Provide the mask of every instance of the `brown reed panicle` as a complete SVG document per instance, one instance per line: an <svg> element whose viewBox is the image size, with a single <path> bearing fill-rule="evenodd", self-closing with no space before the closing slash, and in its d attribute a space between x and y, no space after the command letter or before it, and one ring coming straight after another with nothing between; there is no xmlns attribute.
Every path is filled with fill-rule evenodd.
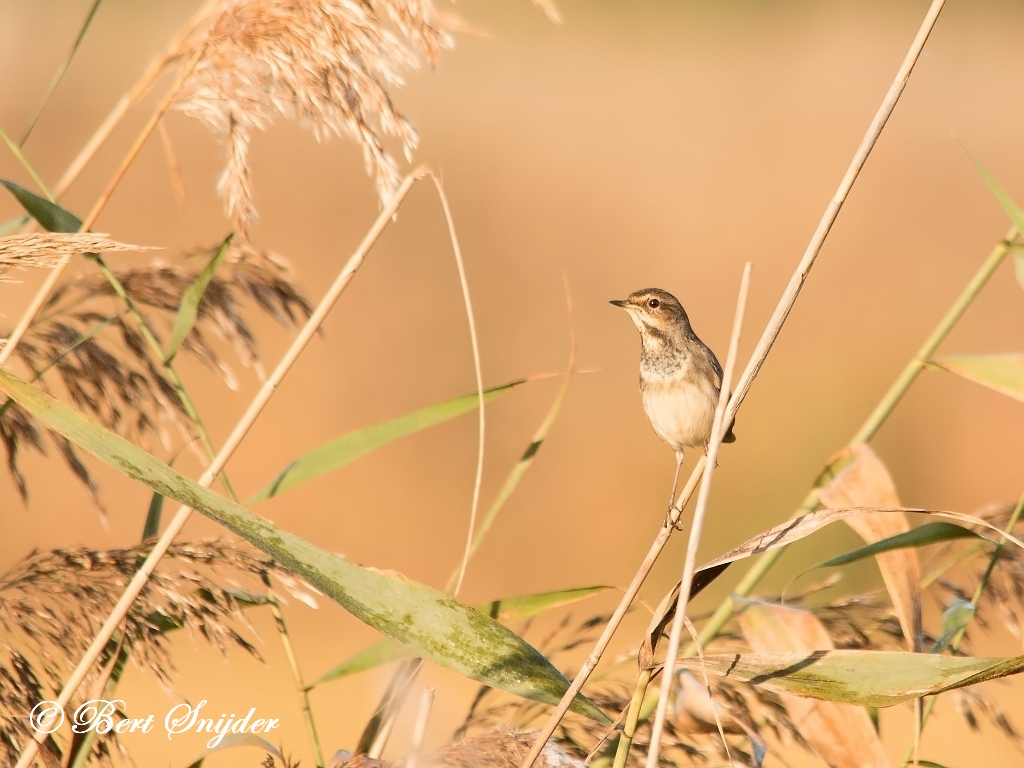
<svg viewBox="0 0 1024 768"><path fill-rule="evenodd" d="M431 0L366 0L357 3L334 0L227 0L213 5L208 16L183 43L177 55L187 60L199 53L201 57L172 106L204 123L227 142L227 162L217 186L238 234L245 239L256 214L251 187L248 153L252 130L265 130L277 116L298 120L310 127L319 141L334 135L347 135L362 147L366 168L385 202L399 185L399 165L385 145L388 139L396 140L408 160L419 140L409 121L394 107L390 90L402 85L404 72L418 67L422 56L433 66L441 49L452 46L452 38L440 26Z"/></svg>
<svg viewBox="0 0 1024 768"><path fill-rule="evenodd" d="M0 281L8 280L7 273L12 268L52 268L64 258L83 252L102 252L145 251L154 249L145 247L121 243L111 240L107 234L88 233L39 233L8 235L0 238Z"/></svg>
<svg viewBox="0 0 1024 768"><path fill-rule="evenodd" d="M0 576L0 631L2 635L0 662L0 754L10 766L17 760L21 745L32 736L25 714L40 700L52 699L61 688L63 676L71 670L93 636L97 619L107 614L149 549L145 544L126 549L100 551L83 548L32 553ZM266 600L260 586L262 573L270 573L288 586L295 583L281 566L268 557L236 542L220 539L173 545L161 565L126 617L118 652L170 690L174 668L167 642L167 632L180 628L193 640L201 638L223 654L233 647L260 658L258 651L240 630L252 631L242 609ZM112 734L97 740L99 763L110 766L113 753L122 751ZM96 669L70 709L85 700L103 672ZM45 750L59 759L59 745L51 741ZM247 583L253 591L244 591Z"/></svg>
<svg viewBox="0 0 1024 768"><path fill-rule="evenodd" d="M38 379L37 385L52 391L58 382L76 406L112 430L144 445L153 434L169 445L168 426L186 441L192 441L193 431L176 390L119 298L104 277L91 274L58 287L16 350L16 358ZM288 264L278 256L241 244L232 246L209 285L198 308L197 322L181 348L195 356L208 370L220 372L229 386L234 386L234 375L213 344L214 336L230 341L242 364L254 366L262 378L256 339L242 312L247 304L286 326L297 324L311 313L311 306L295 283ZM199 267L155 264L130 268L117 276L158 337L162 327L170 328L184 292L195 282ZM17 464L21 446L44 453L43 429L14 403L3 404L0 411L0 435L7 453L9 470L24 500L29 491ZM50 432L51 439L75 476L88 486L98 504L97 485L66 439ZM190 253L208 263L213 248Z"/></svg>
<svg viewBox="0 0 1024 768"><path fill-rule="evenodd" d="M704 766L728 764L703 682L686 671L678 674L676 711L666 724L662 744L661 758L666 764L674 766ZM758 688L711 677L712 692L727 733L738 734L763 744L765 736L806 744L777 695ZM550 709L543 704L510 697L485 687L481 689L463 724L456 734L454 741L479 739L485 742L503 729L508 729L526 743L526 752L533 743L536 729ZM580 765L608 733L608 728L586 718L571 715L563 719L551 740L558 751ZM626 710L634 691L635 653L631 663L617 665L614 673L593 681L586 695L611 716ZM550 636L536 645L549 658L555 659L593 640L592 634L607 622L607 616L594 616L580 622L563 621ZM627 764L632 768L640 768L646 761L651 725L645 721L637 730ZM757 765L754 755L730 743L731 754L736 765ZM478 706L484 701L497 699L496 703L485 708Z"/></svg>

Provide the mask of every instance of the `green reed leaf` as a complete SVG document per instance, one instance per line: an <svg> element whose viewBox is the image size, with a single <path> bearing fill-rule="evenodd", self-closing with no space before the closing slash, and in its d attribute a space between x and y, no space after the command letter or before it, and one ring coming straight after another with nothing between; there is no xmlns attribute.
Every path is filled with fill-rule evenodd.
<svg viewBox="0 0 1024 768"><path fill-rule="evenodd" d="M222 244L206 266L197 276L193 283L184 293L181 298L171 334L164 357L164 361L167 365L172 361L184 341L192 330L198 316L200 303L211 280L216 270L223 260L228 251L233 235L229 235Z"/></svg>
<svg viewBox="0 0 1024 768"><path fill-rule="evenodd" d="M547 610L573 603L611 588L604 585L542 593L522 597L493 601L475 606L477 610L498 621L509 622L529 618ZM394 662L413 658L414 654L407 649L388 639L383 639L366 648L332 668L308 685L307 691L324 683L346 677Z"/></svg>
<svg viewBox="0 0 1024 768"><path fill-rule="evenodd" d="M869 545L858 548L817 564L810 569L842 566L886 552L899 549L916 548L946 541L964 538L975 538L985 540L983 536L961 526L945 522L930 522L906 532L882 539Z"/></svg>
<svg viewBox="0 0 1024 768"><path fill-rule="evenodd" d="M5 179L0 179L0 183L8 189L31 216L37 220L48 232L78 232L83 222L76 216L57 204L28 190L13 182Z"/></svg>
<svg viewBox="0 0 1024 768"><path fill-rule="evenodd" d="M477 407L479 402L478 393L473 393L433 405L389 421L352 432L329 441L307 453L294 461L247 501L247 505L253 505L336 470L393 441L456 417ZM520 379L485 390L484 401L489 401L526 382L526 379Z"/></svg>
<svg viewBox="0 0 1024 768"><path fill-rule="evenodd" d="M129 477L206 515L273 557L364 622L421 657L471 679L532 700L550 704L558 702L570 683L543 655L497 621L433 589L398 574L360 567L288 532L180 474L150 454L5 371L0 371L0 390L46 426ZM587 698L578 695L573 705L574 711L603 723L611 720Z"/></svg>
<svg viewBox="0 0 1024 768"><path fill-rule="evenodd" d="M917 698L1024 672L1024 656L1005 658L957 657L926 653L848 650L771 654L725 654L705 655L703 659L689 658L678 660L680 665L699 674L704 664L709 674L758 686L774 692L866 706L887 707Z"/></svg>

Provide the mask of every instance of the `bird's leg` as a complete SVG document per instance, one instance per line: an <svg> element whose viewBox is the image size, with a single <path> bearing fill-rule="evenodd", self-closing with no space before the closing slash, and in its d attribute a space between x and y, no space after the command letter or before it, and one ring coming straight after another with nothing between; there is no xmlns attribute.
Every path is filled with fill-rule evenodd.
<svg viewBox="0 0 1024 768"><path fill-rule="evenodd" d="M668 508L665 523L665 527L674 527L678 530L682 530L679 521L682 510L677 510L676 505L676 493L678 481L684 457L683 451L676 451L676 466Z"/></svg>

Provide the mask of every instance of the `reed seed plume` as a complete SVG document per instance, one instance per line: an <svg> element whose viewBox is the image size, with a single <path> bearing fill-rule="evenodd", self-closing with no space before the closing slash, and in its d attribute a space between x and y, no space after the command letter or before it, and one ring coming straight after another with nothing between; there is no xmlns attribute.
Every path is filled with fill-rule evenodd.
<svg viewBox="0 0 1024 768"><path fill-rule="evenodd" d="M185 40L178 55L188 58L201 50L200 59L173 106L202 122L227 141L227 162L217 186L237 233L245 239L256 214L250 179L249 146L252 132L266 130L276 117L298 120L310 128L318 140L345 134L361 146L367 171L374 181L381 200L387 201L400 183L399 166L386 144L394 139L408 160L417 144L417 135L408 120L394 106L390 90L403 85L403 73L419 66L422 57L434 65L440 50L453 44L450 35L440 27L431 0L378 0L356 3L339 0L228 0L214 6L206 22Z"/></svg>
<svg viewBox="0 0 1024 768"><path fill-rule="evenodd" d="M121 299L102 275L88 275L57 288L19 345L15 356L38 386L51 393L64 392L73 404L108 428L146 447L153 436L168 448L174 435L189 444L195 432L176 390L160 360L156 358ZM199 303L197 322L181 347L208 370L219 374L230 387L235 385L235 375L219 351L216 338L228 342L243 365L253 367L262 378L257 342L246 316L249 307L288 327L300 323L312 309L295 282L289 265L280 257L243 244L231 248ZM167 337L183 295L194 282L201 267L179 263L136 266L116 275L158 338ZM23 499L27 500L28 488L18 463L21 447L45 454L44 429L13 402L0 405L0 437L6 450L8 469ZM88 487L98 504L98 486L65 438L49 433L68 469ZM190 254L196 262L207 263L214 249L201 249Z"/></svg>
<svg viewBox="0 0 1024 768"><path fill-rule="evenodd" d="M142 251L155 250L151 248L112 241L107 234L87 233L38 233L10 235L0 238L0 280L7 280L7 271L12 268L34 267L39 268L51 268L57 265L61 260L82 252L102 253L107 252Z"/></svg>
<svg viewBox="0 0 1024 768"><path fill-rule="evenodd" d="M0 755L4 764L13 765L31 733L25 714L40 700L52 699L92 637L97 618L108 612L149 548L142 545L126 549L100 551L83 548L32 553L0 576L0 632L4 635L0 655ZM283 569L269 558L235 542L221 539L174 545L127 616L115 650L170 691L174 669L167 634L181 629L193 640L201 639L224 655L233 647L260 659L258 651L245 634L252 631L242 609L266 601L260 587L262 573L283 574ZM101 736L95 753L101 765L112 765L113 754L122 752L113 735ZM96 669L73 707L85 699L101 672ZM61 746L52 740L45 749L60 761Z"/></svg>

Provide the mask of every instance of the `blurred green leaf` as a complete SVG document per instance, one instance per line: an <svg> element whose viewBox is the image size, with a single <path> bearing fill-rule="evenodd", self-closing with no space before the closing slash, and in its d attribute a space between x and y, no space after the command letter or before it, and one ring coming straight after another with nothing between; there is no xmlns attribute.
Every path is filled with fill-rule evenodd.
<svg viewBox="0 0 1024 768"><path fill-rule="evenodd" d="M1024 234L1024 212L1013 201L1010 197L998 184L987 170L976 160L971 156L972 161L979 173L1009 217L1019 236ZM1024 253L1018 245L1012 245L1011 249L1014 265L1015 276L1020 286L1024 289Z"/></svg>
<svg viewBox="0 0 1024 768"><path fill-rule="evenodd" d="M940 542L964 538L975 538L985 540L983 536L961 526L945 522L931 522L912 529L910 531L889 537L840 555L815 565L811 569L841 566L874 556L891 550L921 547Z"/></svg>
<svg viewBox="0 0 1024 768"><path fill-rule="evenodd" d="M85 37L98 10L102 0L95 0L88 12L68 55L52 80L42 100L29 124L21 138L18 144L19 148L25 144L50 98L60 83Z"/></svg>
<svg viewBox="0 0 1024 768"><path fill-rule="evenodd" d="M78 232L82 223L80 219L57 204L28 190L9 180L0 179L0 183L8 189L31 216L37 220L48 232Z"/></svg>
<svg viewBox="0 0 1024 768"><path fill-rule="evenodd" d="M1024 234L1024 211L1021 211L1006 192L1000 186L986 169L971 155L972 161L981 176L1007 214L1019 234Z"/></svg>
<svg viewBox="0 0 1024 768"><path fill-rule="evenodd" d="M976 606L969 601L957 597L943 613L941 623L942 636L931 649L931 653L941 653L947 648L955 636L969 624L976 612Z"/></svg>
<svg viewBox="0 0 1024 768"><path fill-rule="evenodd" d="M0 371L0 389L45 425L129 477L208 516L273 557L357 617L390 638L412 649L417 655L457 673L493 687L543 703L555 704L569 687L568 680L539 652L498 622L425 585L418 584L398 574L360 567L309 543L177 473L155 457L5 371ZM578 695L573 705L574 711L605 723L611 720L587 698Z"/></svg>
<svg viewBox="0 0 1024 768"><path fill-rule="evenodd" d="M609 589L606 585L550 592L509 599L493 601L475 606L477 610L499 621L508 622L528 618L550 609L569 604ZM414 654L391 640L385 639L373 644L332 668L306 687L310 690L324 683L376 668L392 662L413 658Z"/></svg>
<svg viewBox="0 0 1024 768"><path fill-rule="evenodd" d="M154 492L149 505L142 535L142 541L158 536L161 522L162 510L165 497L158 492Z"/></svg>
<svg viewBox="0 0 1024 768"><path fill-rule="evenodd" d="M1024 668L1024 656L1005 658L955 657L935 654L885 651L834 650L775 654L725 654L705 655L702 661L696 658L679 659L678 664L699 674L703 662L709 674L755 685L774 692L866 706L888 707L905 701L1020 673Z"/></svg>
<svg viewBox="0 0 1024 768"><path fill-rule="evenodd" d="M523 476L532 464L538 452L544 443L557 416L567 391L575 361L575 347L573 342L566 373L554 400L526 449L513 467L474 534L468 554L473 556L484 540L498 514L515 490ZM449 579L446 590L452 590L460 574L457 567Z"/></svg>
<svg viewBox="0 0 1024 768"><path fill-rule="evenodd" d="M198 274L195 280L182 296L176 316L171 335L164 357L164 361L167 365L172 361L180 347L191 331L198 317L199 305L216 270L228 252L233 235L228 236L203 270Z"/></svg>
<svg viewBox="0 0 1024 768"><path fill-rule="evenodd" d="M946 357L933 361L936 365L970 380L1024 402L1024 354L1010 354L970 355Z"/></svg>
<svg viewBox="0 0 1024 768"><path fill-rule="evenodd" d="M277 495L285 491L338 469L390 442L448 420L467 412L477 407L479 400L477 393L473 393L430 406L390 421L364 428L336 438L314 449L293 462L246 502L250 506ZM486 390L484 394L486 402L528 381L520 379Z"/></svg>

